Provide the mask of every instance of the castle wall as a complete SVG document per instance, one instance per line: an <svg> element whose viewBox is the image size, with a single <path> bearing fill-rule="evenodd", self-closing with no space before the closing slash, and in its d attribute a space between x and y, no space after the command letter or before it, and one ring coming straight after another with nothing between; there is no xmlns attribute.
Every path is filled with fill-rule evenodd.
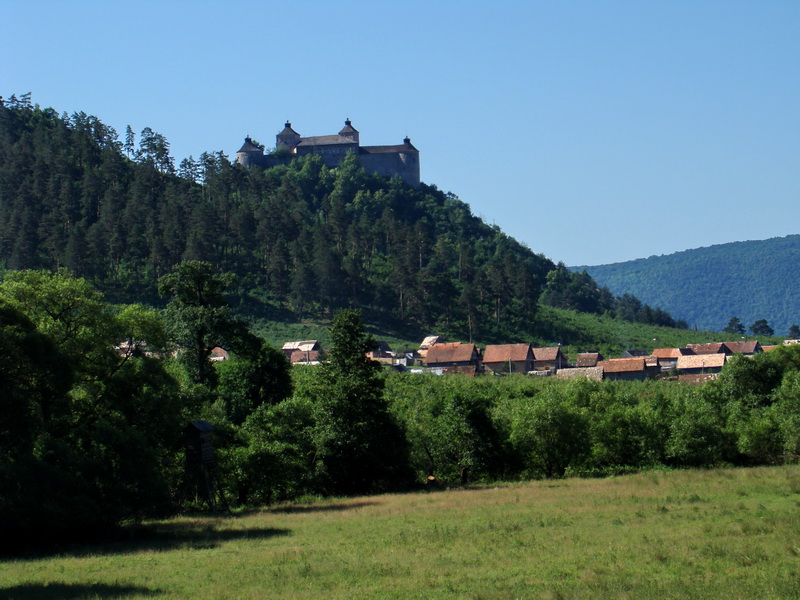
<svg viewBox="0 0 800 600"><path fill-rule="evenodd" d="M322 159L324 164L330 168L335 168L345 157L348 152L358 152L358 144L350 143L348 144L341 144L314 146L299 146L295 149L297 156L303 156L311 154L319 155Z"/></svg>
<svg viewBox="0 0 800 600"><path fill-rule="evenodd" d="M386 177L400 176L406 183L414 187L420 186L420 175L419 156L417 152L398 152L396 153L360 154L358 158L361 164L368 173L374 173Z"/></svg>

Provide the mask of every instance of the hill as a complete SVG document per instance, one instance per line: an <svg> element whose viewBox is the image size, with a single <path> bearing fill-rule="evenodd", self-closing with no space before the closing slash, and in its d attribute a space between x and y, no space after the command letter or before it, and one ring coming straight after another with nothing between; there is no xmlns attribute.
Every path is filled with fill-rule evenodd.
<svg viewBox="0 0 800 600"><path fill-rule="evenodd" d="M721 332L733 316L738 317L746 328L758 319L766 319L778 335L786 335L790 325L800 323L800 311L797 300L800 296L800 280L796 277L800 262L800 234L759 241L747 241L716 245L665 255L606 265L573 267L573 271L586 270L590 276L616 294L630 293L644 301L664 308L675 316L701 329Z"/></svg>
<svg viewBox="0 0 800 600"><path fill-rule="evenodd" d="M409 186L400 181L367 174L353 155L333 169L326 168L319 156L307 156L270 169L241 167L219 152L184 159L176 169L166 138L146 127L138 138L129 127L123 139L96 117L82 113L60 115L51 108L42 109L25 96L0 102L0 266L5 269L65 269L88 280L114 302L139 301L159 305L156 280L182 260L202 260L239 277L234 300L236 310L258 324L277 323L326 323L338 308L359 307L379 337L416 341L432 331L456 339L487 343L546 340L582 343L586 336L539 317L540 304L598 315L606 314L648 325L674 326L671 316L629 298L617 299L586 276L573 274L473 215L466 203L432 185Z"/></svg>

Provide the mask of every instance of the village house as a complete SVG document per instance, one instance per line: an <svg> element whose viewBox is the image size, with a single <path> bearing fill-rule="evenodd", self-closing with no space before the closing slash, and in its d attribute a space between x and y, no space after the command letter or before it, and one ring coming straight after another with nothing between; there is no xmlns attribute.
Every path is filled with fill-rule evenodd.
<svg viewBox="0 0 800 600"><path fill-rule="evenodd" d="M688 375L692 375L712 373L719 373L722 369L727 359L727 353L716 353L693 355L679 356L676 367L682 373Z"/></svg>
<svg viewBox="0 0 800 600"><path fill-rule="evenodd" d="M372 360L386 364L392 364L395 360L396 356L389 345L386 341L375 341L375 347L371 351L366 353L366 357Z"/></svg>
<svg viewBox="0 0 800 600"><path fill-rule="evenodd" d="M604 358L601 353L594 351L589 352L585 352L577 354L576 368L591 368L596 367L598 362L604 360Z"/></svg>
<svg viewBox="0 0 800 600"><path fill-rule="evenodd" d="M719 353L729 355L731 351L725 343L705 343L703 344L689 344L685 347L695 355L715 354Z"/></svg>
<svg viewBox="0 0 800 600"><path fill-rule="evenodd" d="M322 348L317 340L308 340L304 341L296 341L286 342L281 349L292 364L318 364L321 358Z"/></svg>
<svg viewBox="0 0 800 600"><path fill-rule="evenodd" d="M535 348L532 350L534 358L533 366L533 370L555 370L567 367L567 361L561 350L560 346L555 347Z"/></svg>
<svg viewBox="0 0 800 600"><path fill-rule="evenodd" d="M488 345L483 354L482 362L485 368L490 370L495 373L526 373L533 369L533 352L530 344L522 343L516 344L494 345Z"/></svg>
<svg viewBox="0 0 800 600"><path fill-rule="evenodd" d="M598 362L597 366L603 369L603 378L607 380L642 380L653 377L657 374L659 370L657 360L652 357L636 357L632 358L625 358L611 359Z"/></svg>
<svg viewBox="0 0 800 600"><path fill-rule="evenodd" d="M657 359L658 365L662 371L667 371L677 367L677 362L679 357L693 354L688 348L657 348L650 354Z"/></svg>
<svg viewBox="0 0 800 600"><path fill-rule="evenodd" d="M417 351L417 353L421 358L425 359L429 349L436 344L442 343L445 341L441 336L434 335L430 336L427 336L421 343Z"/></svg>
<svg viewBox="0 0 800 600"><path fill-rule="evenodd" d="M724 344L729 350L731 355L732 354L754 355L763 351L759 341L756 340L746 341L724 342Z"/></svg>
<svg viewBox="0 0 800 600"><path fill-rule="evenodd" d="M209 358L210 362L221 362L229 359L229 355L227 351L220 347L214 347L211 351Z"/></svg>
<svg viewBox="0 0 800 600"><path fill-rule="evenodd" d="M474 376L480 368L481 357L479 349L473 343L437 343L429 348L424 360L427 367L439 369L447 373L462 373Z"/></svg>

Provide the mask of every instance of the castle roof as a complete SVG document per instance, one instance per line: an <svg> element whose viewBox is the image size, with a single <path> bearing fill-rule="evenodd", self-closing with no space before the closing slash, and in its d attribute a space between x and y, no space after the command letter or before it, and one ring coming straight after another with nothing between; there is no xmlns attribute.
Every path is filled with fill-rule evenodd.
<svg viewBox="0 0 800 600"><path fill-rule="evenodd" d="M419 152L410 142L407 144L399 145L377 146L363 146L360 148L360 152L366 154L372 154L393 153L414 151Z"/></svg>
<svg viewBox="0 0 800 600"><path fill-rule="evenodd" d="M286 121L284 129L277 135L279 136L288 135L299 136L300 134L294 130L292 129L290 121Z"/></svg>
<svg viewBox="0 0 800 600"><path fill-rule="evenodd" d="M237 152L263 152L263 147L253 142L251 138L248 135L245 139L243 146Z"/></svg>
<svg viewBox="0 0 800 600"><path fill-rule="evenodd" d="M345 122L345 126L340 130L339 135L345 135L355 133L360 133L353 127L352 126L351 122L348 118Z"/></svg>
<svg viewBox="0 0 800 600"><path fill-rule="evenodd" d="M358 145L358 142L353 140L343 139L338 134L334 135L316 136L302 137L297 146L309 146L332 145Z"/></svg>

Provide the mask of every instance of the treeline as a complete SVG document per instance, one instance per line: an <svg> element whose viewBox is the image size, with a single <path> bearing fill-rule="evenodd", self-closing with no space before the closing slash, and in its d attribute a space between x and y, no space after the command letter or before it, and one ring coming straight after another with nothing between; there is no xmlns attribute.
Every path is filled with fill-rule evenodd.
<svg viewBox="0 0 800 600"><path fill-rule="evenodd" d="M541 297L543 303L554 307L595 314L603 314L622 319L630 322L683 329L688 329L688 324L682 320L675 321L667 311L644 304L636 297L628 292L620 296L614 296L608 287L598 285L586 271L572 272L562 263L560 263L546 275L546 284Z"/></svg>
<svg viewBox="0 0 800 600"><path fill-rule="evenodd" d="M190 421L204 419L215 427L216 469L225 497L233 504L248 505L295 499L308 494L347 495L494 480L618 473L640 468L795 463L800 455L800 346L787 346L752 358L735 357L716 381L699 388L666 382L545 381L528 377L478 378L386 374L363 354L372 344L356 311L343 309L334 318L328 362L320 367L291 368L282 353L263 344L232 314L223 294L232 278L216 272L208 262L182 262L159 280L158 290L169 300L162 311L138 305L112 306L85 280L43 271L7 272L0 286L0 346L6 358L0 365L0 526L4 542L93 535L135 520L169 514L203 496L203 484L187 458L185 430ZM217 345L231 350L231 360L212 364L208 359Z"/></svg>
<svg viewBox="0 0 800 600"><path fill-rule="evenodd" d="M232 313L222 294L232 280L228 274L217 274L209 264L190 260L159 279L158 290L169 299L163 312L139 305L112 306L86 280L44 271L7 271L0 286L0 347L7 358L0 365L0 509L0 548L12 551L43 540L83 538L102 535L124 523L170 514L180 507L196 506L197 499L206 500L206 474L188 453L190 422L204 420L213 424L219 461L215 470L231 503L246 504L266 497L291 498L301 493L356 494L379 489L408 489L413 483L405 434L388 409L380 367L365 357L372 344L354 310L336 313L328 363L315 371L314 381L294 392L289 363L283 353L263 344ZM233 356L218 365L209 361L213 348L225 347Z"/></svg>
<svg viewBox="0 0 800 600"><path fill-rule="evenodd" d="M240 168L219 151L183 160L176 169L165 138L147 127L138 138L129 127L121 143L115 130L84 113L65 115L33 105L28 96L12 97L0 105L0 261L8 269L66 267L118 301L157 301L156 286L159 277L183 260L202 260L238 276L238 295L246 311L292 318L326 318L342 307L360 307L375 321L392 320L451 336L496 341L535 336L534 316L543 289L547 303L666 325L664 314L630 313L589 278L574 276L471 214L468 206L452 194L424 185L417 189L365 173L353 156L333 171L312 156L269 170Z"/></svg>

